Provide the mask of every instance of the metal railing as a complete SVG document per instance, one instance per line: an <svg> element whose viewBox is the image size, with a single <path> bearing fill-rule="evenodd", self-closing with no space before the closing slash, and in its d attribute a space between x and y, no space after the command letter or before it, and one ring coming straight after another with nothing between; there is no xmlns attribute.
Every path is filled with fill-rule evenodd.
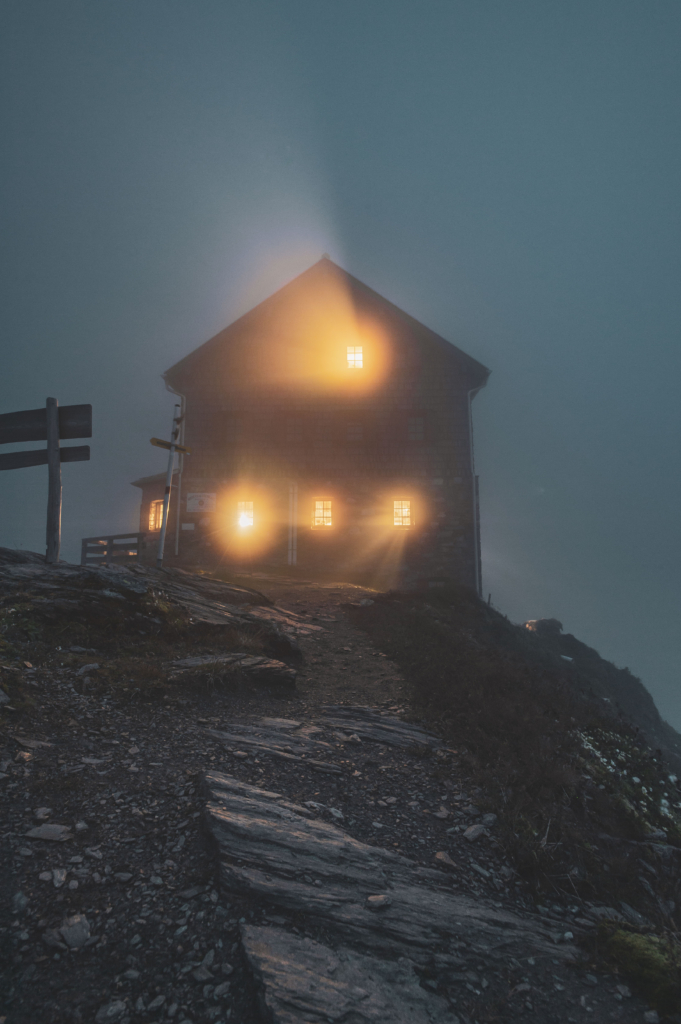
<svg viewBox="0 0 681 1024"><path fill-rule="evenodd" d="M146 547L146 533L130 533L84 538L81 543L81 565L95 565L107 563L113 563L122 564L140 561Z"/></svg>

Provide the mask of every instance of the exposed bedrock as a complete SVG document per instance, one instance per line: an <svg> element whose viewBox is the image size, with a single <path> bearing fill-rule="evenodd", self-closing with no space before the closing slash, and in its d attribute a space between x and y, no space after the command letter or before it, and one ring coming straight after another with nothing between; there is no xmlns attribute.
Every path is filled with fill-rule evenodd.
<svg viewBox="0 0 681 1024"><path fill-rule="evenodd" d="M394 1015L391 1002L402 985L406 994L419 987L411 968L430 977L453 978L476 958L503 963L513 957L543 956L570 961L577 955L574 945L556 944L552 935L538 923L452 891L452 875L420 866L392 851L362 843L334 825L312 818L310 810L290 802L283 795L254 787L215 771L205 775L208 799L205 820L219 847L221 886L229 893L250 898L272 913L290 915L298 928L324 940L322 944L292 934L284 928L244 928L244 947L254 970L261 978L268 1011L276 1022L343 1020L357 1022L380 1020L456 1020L443 1001L429 994L405 996L402 1016ZM339 1001L346 1000L346 1017L326 1008L337 989ZM332 985L327 969L315 966L335 957L340 967ZM369 993L360 999L352 995L350 977L357 977L354 986Z"/></svg>
<svg viewBox="0 0 681 1024"><path fill-rule="evenodd" d="M382 960L341 947L334 950L309 938L295 936L279 928L242 926L242 942L248 960L260 986L262 1015L276 1024L298 1024L302 1021L353 1024L386 1024L454 1024L459 1019L451 1010L446 1000L423 988L410 960L402 957L396 962Z"/></svg>

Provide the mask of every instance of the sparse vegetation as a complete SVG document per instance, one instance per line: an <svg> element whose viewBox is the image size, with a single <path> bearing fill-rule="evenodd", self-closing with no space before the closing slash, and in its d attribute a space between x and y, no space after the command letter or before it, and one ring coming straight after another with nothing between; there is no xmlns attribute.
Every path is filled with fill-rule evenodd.
<svg viewBox="0 0 681 1024"><path fill-rule="evenodd" d="M423 593L391 593L378 597L372 606L353 609L354 620L399 664L412 685L416 708L470 763L481 788L480 805L501 815L505 846L524 878L533 885L538 896L554 893L617 905L623 901L661 928L676 927L672 918L681 900L680 857L658 858L655 899L641 881L640 848L633 844L657 836L673 844L681 840L678 783L659 753L650 750L634 725L627 721L614 702L596 696L600 678L620 671L611 666L594 670L602 674L591 687L588 672L560 657L559 647L512 623L467 591L452 588Z"/></svg>
<svg viewBox="0 0 681 1024"><path fill-rule="evenodd" d="M681 943L672 935L643 934L602 924L599 937L606 957L614 966L622 970L641 995L645 996L655 1008L664 1013L674 1013L681 1004Z"/></svg>

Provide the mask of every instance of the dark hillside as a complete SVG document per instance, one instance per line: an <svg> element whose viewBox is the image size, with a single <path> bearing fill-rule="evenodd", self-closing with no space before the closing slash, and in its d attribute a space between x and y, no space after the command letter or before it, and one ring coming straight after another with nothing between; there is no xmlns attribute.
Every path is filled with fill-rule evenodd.
<svg viewBox="0 0 681 1024"><path fill-rule="evenodd" d="M506 846L538 893L571 894L628 910L663 928L677 929L681 889L681 794L676 777L680 766L678 734L662 721L646 688L627 669L619 670L570 635L562 636L559 624L535 631L516 625L463 589L379 595L372 605L355 608L353 618L400 667L412 685L414 702L429 723L470 760L485 796L485 807L503 817ZM657 872L653 888L640 863L643 856L667 866Z"/></svg>

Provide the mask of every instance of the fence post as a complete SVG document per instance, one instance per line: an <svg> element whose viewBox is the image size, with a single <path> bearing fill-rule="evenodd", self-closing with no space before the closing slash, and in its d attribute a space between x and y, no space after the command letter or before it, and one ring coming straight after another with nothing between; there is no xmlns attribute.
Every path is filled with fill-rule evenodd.
<svg viewBox="0 0 681 1024"><path fill-rule="evenodd" d="M47 398L46 405L47 433L48 493L46 539L46 563L54 564L59 562L60 546L61 510L62 491L59 440L59 424L58 401L53 398Z"/></svg>

